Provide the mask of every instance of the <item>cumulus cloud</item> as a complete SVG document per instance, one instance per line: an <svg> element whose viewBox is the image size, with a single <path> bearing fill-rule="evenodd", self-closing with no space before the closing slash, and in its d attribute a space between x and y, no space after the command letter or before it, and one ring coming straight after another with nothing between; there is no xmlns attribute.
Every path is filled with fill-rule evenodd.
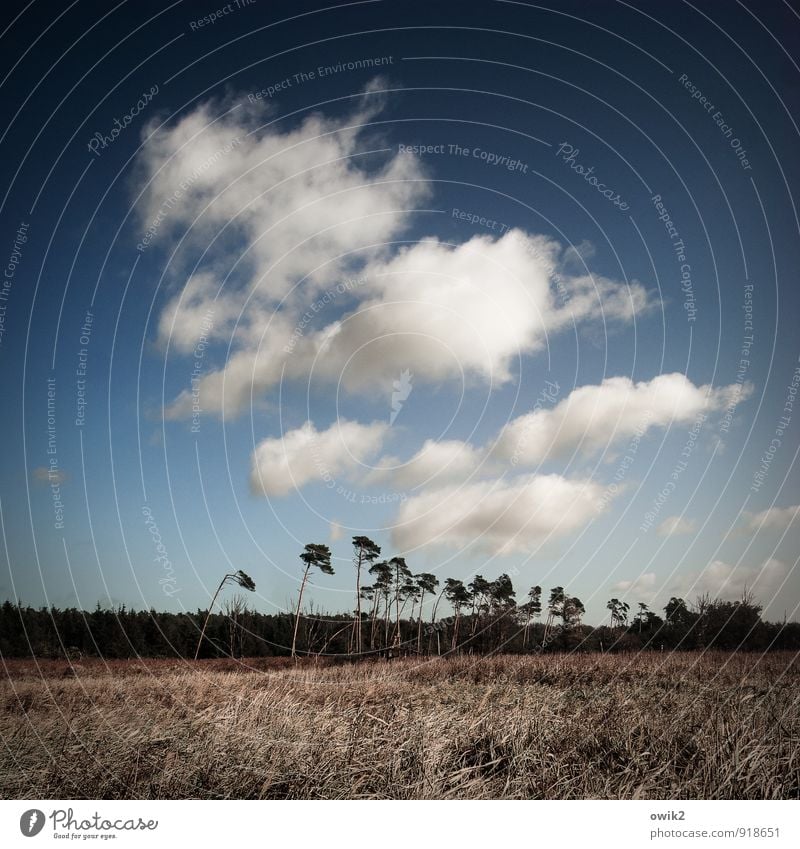
<svg viewBox="0 0 800 849"><path fill-rule="evenodd" d="M696 520L679 516L671 516L664 519L658 527L656 532L660 536L667 537L677 535L692 534L696 532L698 526Z"/></svg>
<svg viewBox="0 0 800 849"><path fill-rule="evenodd" d="M593 255L589 245L567 250L553 239L513 230L501 236L478 235L457 245L431 237L401 248L390 247L411 220L412 211L431 191L421 160L406 153L364 154L369 145L366 126L382 107L373 92L347 116L312 115L295 126L266 121L262 106L204 103L168 127L149 126L137 169L142 187L138 205L148 247L177 248L177 269L182 256L193 264L179 291L172 291L158 318L158 341L190 354L203 321L214 316L204 332L213 341L232 344L224 368L210 371L197 382L204 412L238 414L281 379L307 380L312 368L318 379L341 382L349 391L372 391L402 369L410 369L419 381L469 380L502 383L512 379L518 358L541 350L548 335L582 322L629 322L654 304L643 286L635 280L629 284L588 273L584 261ZM188 388L167 406L167 418L185 418L193 412ZM337 296L336 286L357 274L360 285ZM331 290L335 295L317 307Z"/></svg>
<svg viewBox="0 0 800 849"><path fill-rule="evenodd" d="M253 493L268 496L282 496L312 481L324 481L328 486L339 475L346 473L351 474L379 449L388 426L380 421L367 425L341 420L326 430L318 431L309 420L299 428L286 432L282 437L265 439L256 446L251 458L250 488Z"/></svg>
<svg viewBox="0 0 800 849"><path fill-rule="evenodd" d="M693 422L700 414L724 409L749 397L753 387L740 391L738 385L716 388L695 385L681 372L656 376L653 380L635 383L625 376L607 378L599 384L579 387L552 409L540 409L516 419L507 425L499 436L494 451L497 457L528 465L537 464L548 458L568 456L574 452L590 454L645 433L652 429Z"/></svg>
<svg viewBox="0 0 800 849"><path fill-rule="evenodd" d="M488 481L428 490L407 500L401 506L392 531L393 544L402 552L428 545L447 545L460 548L475 547L496 554L530 551L547 539L559 537L582 528L602 511L600 496L603 489L599 483L583 480L569 480L558 475L526 475L511 481Z"/></svg>
<svg viewBox="0 0 800 849"><path fill-rule="evenodd" d="M299 280L319 284L341 274L354 247L374 251L408 222L407 208L427 193L419 160L406 153L369 159L361 127L373 119L381 100L372 95L348 114L333 119L314 113L295 126L265 121L264 107L243 102L233 107L217 101L204 103L172 125L158 128L152 124L144 130L145 143L137 164L143 190L138 206L142 226L154 231L152 245L169 244L182 236L191 248L207 248L218 264L221 252L243 263L249 291L258 289L259 296L277 300L287 295ZM239 257L242 240L247 245L246 255Z"/></svg>
<svg viewBox="0 0 800 849"><path fill-rule="evenodd" d="M777 530L785 530L797 520L800 509L800 505L796 505L784 508L772 507L757 513L745 513L743 517L744 521L744 529L752 531L757 531L762 529Z"/></svg>
<svg viewBox="0 0 800 849"><path fill-rule="evenodd" d="M366 475L363 482L367 484L376 484L390 481L395 488L410 489L430 484L441 485L448 482L465 480L479 471L485 452L464 441L456 440L427 440L419 451L410 459L404 462L393 456L383 457L376 464L376 468Z"/></svg>
<svg viewBox="0 0 800 849"><path fill-rule="evenodd" d="M411 490L423 487L442 487L447 484L487 478L496 479L506 472L523 469L577 450L586 455L609 447L638 433L642 437L649 429L692 420L701 412L726 407L732 387L713 388L693 385L683 374L660 376L649 382L634 384L627 378L609 378L598 386L583 386L573 390L555 409L541 409L513 420L484 445L477 446L462 440L426 440L420 449L407 460L391 455L380 456L367 468L360 464L337 462L332 454L328 465L338 469L337 473L366 486L389 484L398 489ZM265 455L272 459L280 442L298 445L300 454L305 440L319 439L311 424L286 434L282 440L267 439L263 442ZM657 530L660 535L692 533L697 529L694 521L670 516ZM293 483L270 490L269 494L277 495L322 478L317 474L300 474ZM370 424L371 445L374 454L381 448L386 431ZM354 423L344 422L346 428L362 428Z"/></svg>

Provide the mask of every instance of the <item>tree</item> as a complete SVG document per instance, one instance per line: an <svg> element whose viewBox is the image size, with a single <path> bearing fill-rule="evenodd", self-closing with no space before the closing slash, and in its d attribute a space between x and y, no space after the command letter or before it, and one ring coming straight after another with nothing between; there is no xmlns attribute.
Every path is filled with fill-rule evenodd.
<svg viewBox="0 0 800 849"><path fill-rule="evenodd" d="M473 622L471 632L474 636L480 623L482 613L488 609L487 599L491 583L480 575L476 575L474 579L468 586L471 596Z"/></svg>
<svg viewBox="0 0 800 849"><path fill-rule="evenodd" d="M671 597L664 610L666 616L667 622L674 625L685 624L687 620L688 608L683 598Z"/></svg>
<svg viewBox="0 0 800 849"><path fill-rule="evenodd" d="M315 567L325 574L333 575L334 571L331 565L331 553L327 545L321 544L307 544L300 556L301 561L305 564L305 568L299 594L291 650L291 656L296 658L296 644L301 611L302 599L305 585L311 568Z"/></svg>
<svg viewBox="0 0 800 849"><path fill-rule="evenodd" d="M451 650L455 650L458 644L459 625L461 616L461 612L464 607L470 603L471 596L470 593L461 580L450 578L446 579L444 591L447 599L453 608L455 616Z"/></svg>
<svg viewBox="0 0 800 849"><path fill-rule="evenodd" d="M579 625L582 617L585 613L585 607L579 598L575 597L565 596L562 615L562 619L565 630L578 625Z"/></svg>
<svg viewBox="0 0 800 849"><path fill-rule="evenodd" d="M537 618L541 613L542 608L541 599L542 587L537 585L530 589L528 595L528 602L523 606L526 618L523 634L523 649L526 648L528 636L531 620Z"/></svg>
<svg viewBox="0 0 800 849"><path fill-rule="evenodd" d="M403 590L407 585L407 581L412 576L403 557L393 557L389 562L392 572L394 587L393 585L395 608L396 616L393 642L398 648L402 641L400 618L400 602L403 595Z"/></svg>
<svg viewBox="0 0 800 849"><path fill-rule="evenodd" d="M224 585L229 581L236 584L249 591L255 591L255 584L251 578L241 570L236 571L238 572L225 574L213 596L202 627L195 655L195 660L198 659L202 642L213 606Z"/></svg>
<svg viewBox="0 0 800 849"><path fill-rule="evenodd" d="M638 624L638 632L641 634L644 623L648 620L649 609L646 603L639 602L638 604L639 610L635 617L635 620Z"/></svg>
<svg viewBox="0 0 800 849"><path fill-rule="evenodd" d="M370 574L374 576L375 582L373 586L376 597L376 601L373 611L373 618L371 628L371 649L375 648L375 634L377 618L382 597L384 604L384 644L388 643L389 618L390 610L390 599L393 571L389 561L381 561L372 565L369 570Z"/></svg>
<svg viewBox="0 0 800 849"><path fill-rule="evenodd" d="M616 598L612 598L607 604L607 609L611 610L611 628L620 627L626 625L630 605Z"/></svg>
<svg viewBox="0 0 800 849"><path fill-rule="evenodd" d="M560 586L551 589L548 604L548 615L545 624L543 639L543 648L547 645L550 630L555 619L563 616L565 597L564 588Z"/></svg>
<svg viewBox="0 0 800 849"><path fill-rule="evenodd" d="M231 658L239 657L243 657L243 648L244 634L242 626L242 619L247 611L245 598L241 594L237 594L225 603L224 611L228 620L229 632L229 638L228 640Z"/></svg>
<svg viewBox="0 0 800 849"><path fill-rule="evenodd" d="M352 539L354 550L354 565L356 569L356 617L353 624L353 631L351 645L359 655L362 651L361 590L360 582L361 578L361 570L365 564L372 564L380 554L381 548L366 536L356 536Z"/></svg>
<svg viewBox="0 0 800 849"><path fill-rule="evenodd" d="M438 579L434 574L428 573L421 573L415 576L416 585L419 595L419 601L420 609L418 621L417 648L417 653L421 654L422 627L423 615L423 604L425 594L434 594L439 583Z"/></svg>

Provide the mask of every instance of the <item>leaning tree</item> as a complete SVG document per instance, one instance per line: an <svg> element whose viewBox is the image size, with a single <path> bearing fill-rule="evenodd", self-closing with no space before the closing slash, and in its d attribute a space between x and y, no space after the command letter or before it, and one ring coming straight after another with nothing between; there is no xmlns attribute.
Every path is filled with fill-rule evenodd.
<svg viewBox="0 0 800 849"><path fill-rule="evenodd" d="M301 561L305 564L305 568L299 594L298 603L295 620L291 652L292 658L296 657L296 644L301 611L303 593L311 568L315 567L325 574L333 575L334 571L331 565L331 553L327 545L321 544L307 544L300 556Z"/></svg>
<svg viewBox="0 0 800 849"><path fill-rule="evenodd" d="M234 583L249 591L255 591L255 584L251 578L241 570L236 571L238 572L225 574L213 596L202 627L195 655L195 660L198 659L202 642L211 613L215 602L224 585L229 582Z"/></svg>
<svg viewBox="0 0 800 849"><path fill-rule="evenodd" d="M381 552L381 547L366 536L356 536L352 539L354 550L354 564L356 571L356 617L354 621L351 641L351 650L354 646L355 653L362 653L362 626L361 603L362 599L361 586L361 573L365 564L373 564Z"/></svg>

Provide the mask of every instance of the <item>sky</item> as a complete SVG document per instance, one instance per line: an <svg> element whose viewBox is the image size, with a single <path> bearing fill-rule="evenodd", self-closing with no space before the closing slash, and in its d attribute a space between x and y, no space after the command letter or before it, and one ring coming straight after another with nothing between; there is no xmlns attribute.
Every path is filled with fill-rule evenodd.
<svg viewBox="0 0 800 849"><path fill-rule="evenodd" d="M203 608L224 572L243 568L257 583L251 606L268 613L289 610L297 595L305 543L329 544L336 574L312 576L308 603L335 612L354 608L351 537L364 533L415 571L460 579L509 573L521 602L531 585L563 586L584 602L587 623L601 623L611 596L660 609L671 596L735 598L752 591L771 620L798 619L800 371L798 260L798 10L787 3L646 2L304 3L32 3L4 7L0 216L0 368L3 373L0 598L64 607L109 604L177 611Z"/></svg>

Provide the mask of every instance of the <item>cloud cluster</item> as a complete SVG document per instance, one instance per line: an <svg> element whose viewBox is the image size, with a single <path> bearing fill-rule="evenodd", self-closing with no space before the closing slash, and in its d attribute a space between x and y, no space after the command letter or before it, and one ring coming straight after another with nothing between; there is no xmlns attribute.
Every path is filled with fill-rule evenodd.
<svg viewBox="0 0 800 849"><path fill-rule="evenodd" d="M406 367L421 381L474 380L497 385L512 379L518 359L542 349L550 335L581 322L631 322L655 303L638 281L627 283L588 273L577 253L550 239L514 229L501 236L479 235L456 245L430 237L405 245L397 241L431 190L419 157L383 150L370 154L370 122L383 105L373 88L351 113L334 117L311 115L294 126L265 121L264 107L242 103L225 111L223 103L203 103L172 125L146 128L147 141L137 164L143 189L138 204L143 228L158 222L151 245L177 250L173 265L179 289L171 293L158 318L159 342L189 354L201 332L213 342L231 344L225 365L202 376L197 387L204 411L229 415L240 413L282 379L305 381L311 375L354 392L369 391ZM180 419L192 414L192 395L188 388L166 407L167 418ZM338 296L336 286L357 274L359 285Z"/></svg>
<svg viewBox="0 0 800 849"><path fill-rule="evenodd" d="M800 505L796 505L784 508L772 507L757 513L745 512L743 527L748 531L771 530L786 530L797 520L800 513Z"/></svg>
<svg viewBox="0 0 800 849"><path fill-rule="evenodd" d="M539 463L548 458L567 457L576 452L587 455L627 441L637 435L642 436L650 430L693 422L700 413L718 411L744 401L753 391L748 384L743 389L738 385L716 388L695 385L682 373L662 374L651 380L636 383L624 376L607 378L598 385L589 385L577 388L553 409L540 409L516 419L505 428L498 438L495 450L497 456L504 459L516 458L517 462L530 465Z"/></svg>

